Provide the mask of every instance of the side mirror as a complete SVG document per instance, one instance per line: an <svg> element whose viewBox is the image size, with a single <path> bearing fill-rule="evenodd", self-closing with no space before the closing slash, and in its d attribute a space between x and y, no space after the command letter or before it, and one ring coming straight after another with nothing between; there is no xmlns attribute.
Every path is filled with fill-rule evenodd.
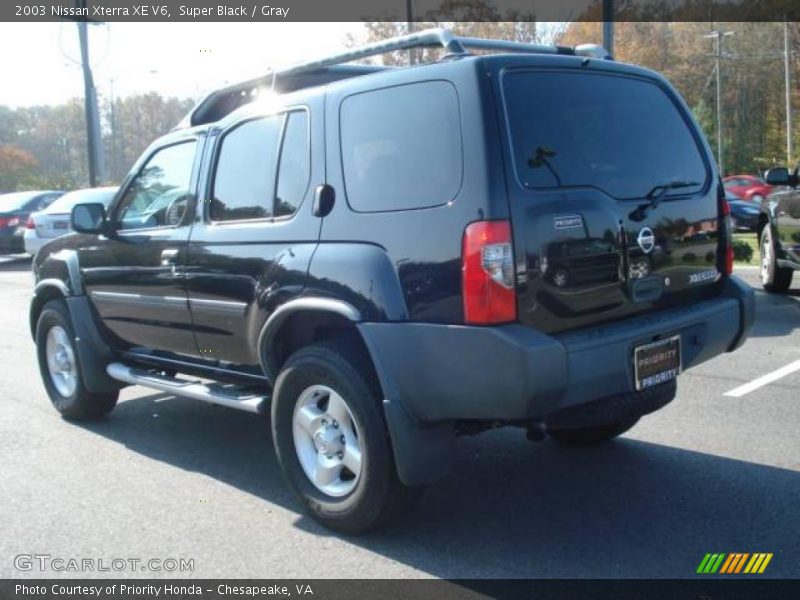
<svg viewBox="0 0 800 600"><path fill-rule="evenodd" d="M71 226L73 230L80 233L95 234L102 234L106 232L107 224L107 219L105 207L102 203L82 203L74 206L71 213Z"/></svg>
<svg viewBox="0 0 800 600"><path fill-rule="evenodd" d="M766 171L765 176L765 180L769 185L782 186L789 186L796 187L798 182L797 179L797 173L792 173L785 167L776 167Z"/></svg>

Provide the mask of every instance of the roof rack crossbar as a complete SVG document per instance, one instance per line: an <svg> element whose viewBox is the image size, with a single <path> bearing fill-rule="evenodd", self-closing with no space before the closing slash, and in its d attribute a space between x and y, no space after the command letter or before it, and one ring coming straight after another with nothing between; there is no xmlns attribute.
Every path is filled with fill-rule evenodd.
<svg viewBox="0 0 800 600"><path fill-rule="evenodd" d="M500 40L470 37L459 37L454 38L461 43L464 48L471 48L481 50L491 50L516 53L559 54L574 54L573 49L565 46L534 44L505 40Z"/></svg>
<svg viewBox="0 0 800 600"><path fill-rule="evenodd" d="M468 54L460 39L445 29L427 29L418 32L363 45L342 53L337 54L317 60L297 64L275 70L271 73L275 76L288 75L327 67L384 54L394 51L416 48L441 46L447 55L459 56Z"/></svg>

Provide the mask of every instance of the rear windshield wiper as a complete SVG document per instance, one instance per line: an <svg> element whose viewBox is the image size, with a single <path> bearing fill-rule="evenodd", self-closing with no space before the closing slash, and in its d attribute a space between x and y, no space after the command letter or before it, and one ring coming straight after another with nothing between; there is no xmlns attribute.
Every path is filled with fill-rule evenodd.
<svg viewBox="0 0 800 600"><path fill-rule="evenodd" d="M630 219L636 221L642 221L646 216L648 210L657 208L660 202L666 195L669 191L682 188L698 186L700 182L690 181L676 180L670 182L659 184L653 187L646 195L647 202L641 204L633 211L629 215Z"/></svg>

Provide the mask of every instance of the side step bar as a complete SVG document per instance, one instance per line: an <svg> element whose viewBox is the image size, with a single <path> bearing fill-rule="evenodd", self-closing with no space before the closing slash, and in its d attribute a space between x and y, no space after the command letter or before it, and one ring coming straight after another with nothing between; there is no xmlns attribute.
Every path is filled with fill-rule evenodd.
<svg viewBox="0 0 800 600"><path fill-rule="evenodd" d="M139 385L178 396L207 402L253 413L263 413L268 411L270 396L241 388L215 383L205 383L201 381L168 376L154 371L132 367L116 362L108 365L106 369L107 374L112 378L126 383Z"/></svg>

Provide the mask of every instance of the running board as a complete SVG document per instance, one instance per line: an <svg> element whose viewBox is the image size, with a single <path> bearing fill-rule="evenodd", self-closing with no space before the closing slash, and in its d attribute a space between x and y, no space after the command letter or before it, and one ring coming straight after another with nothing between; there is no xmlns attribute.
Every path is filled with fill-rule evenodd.
<svg viewBox="0 0 800 600"><path fill-rule="evenodd" d="M130 367L124 364L116 362L108 365L106 371L111 378L126 383L139 385L178 396L207 402L253 413L260 413L267 412L270 396L240 388L216 383L205 383L201 381L168 376L153 370Z"/></svg>

